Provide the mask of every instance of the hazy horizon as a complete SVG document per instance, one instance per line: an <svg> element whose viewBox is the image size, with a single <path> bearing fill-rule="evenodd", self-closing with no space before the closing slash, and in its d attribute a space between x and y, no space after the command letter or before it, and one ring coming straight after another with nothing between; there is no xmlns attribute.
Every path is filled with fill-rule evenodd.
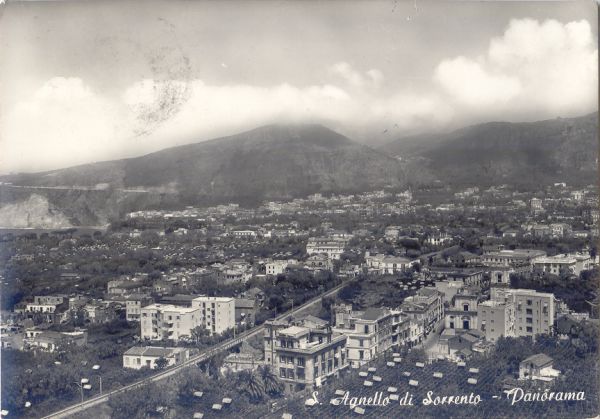
<svg viewBox="0 0 600 419"><path fill-rule="evenodd" d="M298 122L279 123L275 122L232 132L225 135L188 142L183 142L179 144L168 145L163 148L129 156L124 156L112 159L92 161L45 170L35 171L7 172L0 172L0 176L23 174L31 174L55 171L90 164L102 163L119 160L140 157L172 148L204 143L209 142L216 141L248 132L257 129L280 125L287 126L299 126L315 124L332 130L345 136L350 140L359 144L363 144L377 148L383 146L384 144L405 138L410 138L414 136L410 134L393 139L384 140L371 144L367 144L344 134L338 130L332 128L322 123L306 121ZM491 120L475 124L470 124L462 126L446 131L434 131L418 133L414 135L424 135L438 133L446 133L481 124L492 123L532 123L555 119L569 119L585 117L598 112L598 110L586 114L565 118L559 116L542 120L514 122L499 120Z"/></svg>

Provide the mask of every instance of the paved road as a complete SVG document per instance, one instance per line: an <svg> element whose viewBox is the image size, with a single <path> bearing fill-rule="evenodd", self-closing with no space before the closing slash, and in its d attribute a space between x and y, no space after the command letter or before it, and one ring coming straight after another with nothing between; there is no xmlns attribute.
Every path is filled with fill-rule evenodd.
<svg viewBox="0 0 600 419"><path fill-rule="evenodd" d="M219 353L229 349L239 344L243 341L262 333L265 327L262 324L244 332L235 337L222 342L212 347L189 359L183 363L140 380L120 388L86 400L82 403L78 403L44 417L43 419L54 419L65 418L71 415L108 401L111 396L131 390L149 383L162 380L180 372L184 369L205 361L210 358ZM284 319L292 315L297 315L305 311L316 304L321 302L322 298L330 296L336 293L343 287L344 282L328 291L310 300L299 307L277 316L276 319Z"/></svg>

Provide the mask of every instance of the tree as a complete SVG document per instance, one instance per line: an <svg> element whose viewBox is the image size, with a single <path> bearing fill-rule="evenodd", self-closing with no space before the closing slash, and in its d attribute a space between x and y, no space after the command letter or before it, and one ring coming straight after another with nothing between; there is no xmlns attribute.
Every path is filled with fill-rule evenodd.
<svg viewBox="0 0 600 419"><path fill-rule="evenodd" d="M258 372L264 385L265 391L270 395L274 396L282 394L283 390L283 386L282 384L274 373L269 365L263 365L258 368Z"/></svg>
<svg viewBox="0 0 600 419"><path fill-rule="evenodd" d="M265 394L265 387L264 383L261 378L256 372L252 371L243 371L238 374L238 387L242 389L243 392L247 394L250 400L257 401L262 400Z"/></svg>
<svg viewBox="0 0 600 419"><path fill-rule="evenodd" d="M199 326L191 330L191 337L197 346L198 345L199 345L202 340L202 338L210 335L208 330L201 326Z"/></svg>
<svg viewBox="0 0 600 419"><path fill-rule="evenodd" d="M168 366L168 362L169 363L167 359L163 357L159 357L156 361L156 369L160 370L164 369Z"/></svg>
<svg viewBox="0 0 600 419"><path fill-rule="evenodd" d="M164 387L153 383L126 392L111 396L109 400L109 406L112 408L111 417L117 419L141 419L156 414L158 407L171 407L174 401L171 392L165 391Z"/></svg>

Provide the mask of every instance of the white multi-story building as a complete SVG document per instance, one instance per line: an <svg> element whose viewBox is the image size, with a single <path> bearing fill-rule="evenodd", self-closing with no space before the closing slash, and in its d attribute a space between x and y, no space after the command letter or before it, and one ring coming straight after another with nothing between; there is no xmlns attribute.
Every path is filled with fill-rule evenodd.
<svg viewBox="0 0 600 419"><path fill-rule="evenodd" d="M444 244L452 241L452 237L450 236L446 233L438 233L440 234L435 234L428 237L425 241L427 244L435 246L440 246Z"/></svg>
<svg viewBox="0 0 600 419"><path fill-rule="evenodd" d="M257 237L257 232L252 230L235 230L231 232L231 235L235 237L244 237L253 238Z"/></svg>
<svg viewBox="0 0 600 419"><path fill-rule="evenodd" d="M502 250L494 252L490 252L483 255L483 259L482 261L484 265L492 267L502 267L515 266L532 265L536 258L540 258L546 256L546 252L542 250L530 249L517 249L513 250Z"/></svg>
<svg viewBox="0 0 600 419"><path fill-rule="evenodd" d="M335 323L333 331L347 336L346 347L347 357L352 366L358 367L372 360L388 349L398 345L410 344L411 338L410 322L408 318L402 318L400 312L384 308L370 308L365 311L353 311L351 305L342 305L333 306L335 314Z"/></svg>
<svg viewBox="0 0 600 419"><path fill-rule="evenodd" d="M338 375L340 371L348 367L348 360L346 356L345 345L347 337L332 330L326 322L303 321L290 323L276 320L265 321L264 347L265 364L272 366L285 386L286 392L295 392L306 389L310 390L320 386L329 379Z"/></svg>
<svg viewBox="0 0 600 419"><path fill-rule="evenodd" d="M151 304L141 309L141 339L154 340L171 339L176 341L183 337L191 337L192 330L202 325L202 316L200 310L196 307L185 307L163 304Z"/></svg>
<svg viewBox="0 0 600 419"><path fill-rule="evenodd" d="M229 329L233 329L235 325L235 299L230 297L215 297L201 296L192 300L192 308L197 309L199 313L203 326L212 334L220 334Z"/></svg>
<svg viewBox="0 0 600 419"><path fill-rule="evenodd" d="M434 289L426 288L420 288L415 295L405 298L400 307L403 314L423 325L425 335L427 335L436 328L444 317L444 293Z"/></svg>
<svg viewBox="0 0 600 419"><path fill-rule="evenodd" d="M511 301L503 301L488 300L479 303L477 307L477 313L480 329L484 334L486 340L494 342L501 336L508 337L512 337L516 336L515 331L515 315L514 306Z"/></svg>
<svg viewBox="0 0 600 419"><path fill-rule="evenodd" d="M553 223L549 225L552 233L552 236L557 237L563 237L567 235L572 231L572 227L568 224L564 223Z"/></svg>
<svg viewBox="0 0 600 419"><path fill-rule="evenodd" d="M395 274L406 270L418 261L412 261L408 258L378 254L372 255L368 252L365 253L365 266L369 272L376 272L380 274Z"/></svg>
<svg viewBox="0 0 600 419"><path fill-rule="evenodd" d="M563 255L559 255L548 257L537 258L533 264L535 269L541 270L541 271L553 274L558 275L562 272L569 272L576 275L580 274L582 270L592 269L591 268L593 264L591 257L587 254L567 254Z"/></svg>
<svg viewBox="0 0 600 419"><path fill-rule="evenodd" d="M135 294L128 296L125 302L126 306L126 321L140 321L141 315L141 309L146 306L153 303L154 300L149 295L143 294Z"/></svg>
<svg viewBox="0 0 600 419"><path fill-rule="evenodd" d="M298 262L295 260L273 260L266 263L265 266L265 271L267 275L278 275L284 273L289 264L293 264Z"/></svg>
<svg viewBox="0 0 600 419"><path fill-rule="evenodd" d="M340 259L341 254L344 252L347 243L347 239L342 238L312 237L314 238L309 238L306 249L306 251L309 255L318 254L327 254L328 258L332 260Z"/></svg>
<svg viewBox="0 0 600 419"><path fill-rule="evenodd" d="M541 199L537 198L533 198L530 200L530 204L531 212L535 214L539 213L544 211L543 205L543 201Z"/></svg>
<svg viewBox="0 0 600 419"><path fill-rule="evenodd" d="M515 336L527 336L534 337L540 334L552 334L553 330L555 315L555 299L553 293L544 293L529 289L517 289L501 288L491 287L491 300L499 302L512 303L514 307L515 315Z"/></svg>

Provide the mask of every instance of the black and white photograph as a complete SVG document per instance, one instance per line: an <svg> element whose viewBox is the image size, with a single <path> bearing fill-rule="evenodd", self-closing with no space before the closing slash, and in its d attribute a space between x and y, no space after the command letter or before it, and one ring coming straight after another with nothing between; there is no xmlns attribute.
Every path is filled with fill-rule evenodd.
<svg viewBox="0 0 600 419"><path fill-rule="evenodd" d="M358 418L551 418L592 419L600 417L599 304L598 1L588 0L509 1L431 0L0 0L0 418L62 419L231 418L257 419Z"/></svg>

